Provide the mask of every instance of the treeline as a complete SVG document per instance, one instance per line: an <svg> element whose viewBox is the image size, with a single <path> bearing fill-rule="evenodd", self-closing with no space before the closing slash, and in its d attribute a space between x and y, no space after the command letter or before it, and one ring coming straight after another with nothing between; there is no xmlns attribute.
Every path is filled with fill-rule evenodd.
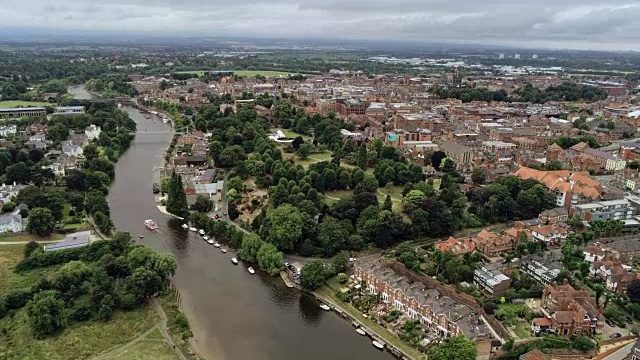
<svg viewBox="0 0 640 360"><path fill-rule="evenodd" d="M563 149L567 149L579 143L584 142L588 143L590 148L597 148L601 147L601 146L594 137L590 135L578 137L567 137L563 136L556 139L551 142L557 144Z"/></svg>
<svg viewBox="0 0 640 360"><path fill-rule="evenodd" d="M86 86L87 90L100 93L102 97L109 98L120 96L128 96L133 97L138 94L137 90L130 83L131 79L125 74L112 74L108 75L103 75L97 78L92 78L86 82Z"/></svg>
<svg viewBox="0 0 640 360"><path fill-rule="evenodd" d="M35 338L42 339L64 330L64 328L75 323L98 319L105 321L111 318L115 310L130 310L142 305L146 300L164 290L176 269L175 259L170 255L157 253L153 250L142 246L134 245L131 236L127 233L118 233L109 241L100 241L78 248L46 252L34 241L25 246L25 259L16 266L17 272L26 272L58 265L63 265L56 271L40 277L34 285L29 287L15 288L0 296L0 318L21 308L26 307L29 326Z"/></svg>
<svg viewBox="0 0 640 360"><path fill-rule="evenodd" d="M581 101L592 102L606 99L608 94L606 90L593 86L565 82L559 85L552 85L545 88L534 87L532 84L528 84L524 87L517 89L510 95L504 89L496 90L492 90L475 86L469 87L456 88L435 86L430 91L442 98L454 98L462 100L463 102L482 101L527 102L541 104L551 101Z"/></svg>

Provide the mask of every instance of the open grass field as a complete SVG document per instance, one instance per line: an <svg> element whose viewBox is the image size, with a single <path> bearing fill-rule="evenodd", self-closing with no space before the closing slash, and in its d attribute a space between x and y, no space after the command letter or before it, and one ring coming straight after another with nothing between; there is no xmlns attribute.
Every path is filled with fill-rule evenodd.
<svg viewBox="0 0 640 360"><path fill-rule="evenodd" d="M280 71L260 70L233 70L233 73L238 76L253 77L260 75L267 77L278 76L286 76L295 74L296 73L284 72ZM200 77L204 77L204 72L209 70L195 70L193 71L181 71L176 73L187 73L196 74ZM230 71L228 70L210 70L213 71Z"/></svg>
<svg viewBox="0 0 640 360"><path fill-rule="evenodd" d="M64 235L55 233L47 237L39 237L39 236L27 233L20 233L16 234L7 234L0 236L0 242L19 242L17 241L27 242L32 240L39 241L49 241L62 240L64 237Z"/></svg>
<svg viewBox="0 0 640 360"><path fill-rule="evenodd" d="M532 337L530 330L530 326L528 322L524 321L518 321L516 324L514 331L519 338L524 339L531 337Z"/></svg>
<svg viewBox="0 0 640 360"><path fill-rule="evenodd" d="M403 187L399 186L395 186L388 188L384 188L378 189L377 197L380 204L383 204L386 198L387 194L391 195L392 205L392 210L398 212L402 212L402 193ZM354 192L351 190L338 190L334 191L329 191L325 192L325 204L332 205L339 201L340 198L347 196L351 196Z"/></svg>
<svg viewBox="0 0 640 360"><path fill-rule="evenodd" d="M48 102L25 101L15 100L8 100L6 101L0 101L0 108L5 108L26 107L30 107L51 106L55 106L55 104L52 104Z"/></svg>
<svg viewBox="0 0 640 360"><path fill-rule="evenodd" d="M165 341L158 329L157 329L151 333L129 347L127 347L120 351L115 351L111 354L103 357L102 360L174 360L176 358L172 350Z"/></svg>
<svg viewBox="0 0 640 360"><path fill-rule="evenodd" d="M4 353L10 359L39 359L58 360L85 359L127 343L146 332L158 322L158 316L150 305L135 310L126 312L116 311L110 321L104 322L95 320L81 323L74 323L68 327L59 335L40 340L33 339L28 322L28 316L25 308L20 309L12 319L6 317L0 321L0 328L7 329L7 333L0 335L0 353Z"/></svg>
<svg viewBox="0 0 640 360"><path fill-rule="evenodd" d="M332 153L328 151L324 151L317 153L312 153L307 159L303 159L299 158L296 154L283 154L287 158L293 158L296 165L302 165L306 169L311 164L324 161L331 161Z"/></svg>

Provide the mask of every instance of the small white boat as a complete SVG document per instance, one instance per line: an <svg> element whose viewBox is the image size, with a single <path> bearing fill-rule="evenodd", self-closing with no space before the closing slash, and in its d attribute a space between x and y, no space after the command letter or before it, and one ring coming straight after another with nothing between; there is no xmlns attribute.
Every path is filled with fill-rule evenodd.
<svg viewBox="0 0 640 360"><path fill-rule="evenodd" d="M255 272L255 270L251 267L249 267L248 270L251 274L254 274Z"/></svg>
<svg viewBox="0 0 640 360"><path fill-rule="evenodd" d="M202 229L201 229L198 231L200 235L205 235L205 231Z"/></svg>
<svg viewBox="0 0 640 360"><path fill-rule="evenodd" d="M210 244L213 244L214 242L214 241L210 239L206 241Z"/></svg>
<svg viewBox="0 0 640 360"><path fill-rule="evenodd" d="M144 236L141 234L139 234L139 238L143 238Z"/></svg>
<svg viewBox="0 0 640 360"><path fill-rule="evenodd" d="M232 257L231 260L234 265L237 265L238 263L238 261L236 257Z"/></svg>
<svg viewBox="0 0 640 360"><path fill-rule="evenodd" d="M382 350L383 349L385 345L381 343L376 340L372 341L373 346L375 346L377 348Z"/></svg>
<svg viewBox="0 0 640 360"><path fill-rule="evenodd" d="M221 248L222 253L227 253L227 249L225 248Z"/></svg>
<svg viewBox="0 0 640 360"><path fill-rule="evenodd" d="M319 307L324 310L326 311L330 311L331 309L328 305L324 304L320 304Z"/></svg>
<svg viewBox="0 0 640 360"><path fill-rule="evenodd" d="M183 230L184 229L188 229L189 227L186 223L182 225Z"/></svg>
<svg viewBox="0 0 640 360"><path fill-rule="evenodd" d="M217 249L218 248L220 247L220 244L216 242L214 245Z"/></svg>
<svg viewBox="0 0 640 360"><path fill-rule="evenodd" d="M209 240L209 237L205 235L204 237L203 235L203 239L206 241Z"/></svg>
<svg viewBox="0 0 640 360"><path fill-rule="evenodd" d="M193 232L197 232L197 229L195 227L192 227L188 229Z"/></svg>
<svg viewBox="0 0 640 360"><path fill-rule="evenodd" d="M366 335L366 332L361 328L357 328L356 331L358 334L362 335Z"/></svg>

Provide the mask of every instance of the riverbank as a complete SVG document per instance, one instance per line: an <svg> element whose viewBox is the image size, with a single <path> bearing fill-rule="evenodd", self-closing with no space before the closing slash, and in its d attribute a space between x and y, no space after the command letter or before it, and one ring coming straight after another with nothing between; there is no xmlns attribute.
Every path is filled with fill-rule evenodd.
<svg viewBox="0 0 640 360"><path fill-rule="evenodd" d="M328 285L324 285L313 293L321 301L329 305L333 308L344 318L349 321L358 323L360 327L364 329L366 333L379 339L392 346L400 352L405 357L412 360L423 360L427 357L414 348L404 342L397 336L381 326L371 319L364 317L362 313L352 306L339 300L335 294L336 289L334 289Z"/></svg>

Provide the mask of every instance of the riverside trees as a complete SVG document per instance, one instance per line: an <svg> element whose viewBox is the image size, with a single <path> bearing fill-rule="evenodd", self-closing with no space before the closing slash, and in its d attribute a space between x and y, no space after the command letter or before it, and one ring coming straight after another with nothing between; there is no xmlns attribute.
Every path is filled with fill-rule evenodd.
<svg viewBox="0 0 640 360"><path fill-rule="evenodd" d="M169 213L185 218L187 218L189 214L187 202L186 195L183 188L182 179L181 175L175 173L175 169L172 173L169 189L166 208Z"/></svg>

